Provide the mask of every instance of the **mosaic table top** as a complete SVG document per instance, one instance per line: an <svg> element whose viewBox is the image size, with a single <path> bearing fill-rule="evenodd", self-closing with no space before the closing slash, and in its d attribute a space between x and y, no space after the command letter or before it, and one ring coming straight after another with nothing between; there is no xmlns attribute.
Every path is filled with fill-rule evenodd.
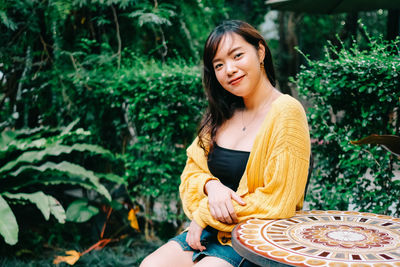
<svg viewBox="0 0 400 267"><path fill-rule="evenodd" d="M372 267L400 266L400 219L389 216L367 213L344 211L299 211L293 218L277 220L269 220L251 219L237 225L232 232L232 243L234 248L239 254L260 265L265 266L268 261L277 264L293 266L318 266L341 267Z"/></svg>

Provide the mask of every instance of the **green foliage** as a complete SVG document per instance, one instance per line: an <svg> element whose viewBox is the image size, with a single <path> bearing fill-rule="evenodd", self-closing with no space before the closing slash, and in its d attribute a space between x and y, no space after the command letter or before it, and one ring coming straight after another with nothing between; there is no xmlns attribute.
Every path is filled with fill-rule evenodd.
<svg viewBox="0 0 400 267"><path fill-rule="evenodd" d="M0 213L1 217L0 224L0 233L4 238L6 243L13 245L13 244L17 243L18 237L18 227L15 216L14 215L6 200L0 195Z"/></svg>
<svg viewBox="0 0 400 267"><path fill-rule="evenodd" d="M49 193L51 185L66 184L71 188L77 185L96 192L107 200L111 201L110 193L102 183L115 182L123 184L124 180L116 175L109 176L105 174L100 176L95 172L86 168L81 160L82 155L87 158L103 158L109 161L115 161L114 157L111 152L93 144L80 143L81 139L86 137L89 133L80 129L72 131L77 122L77 120L64 129L60 130L41 128L15 131L7 130L3 131L0 137L0 203L2 216L0 218L0 233L8 244L13 245L18 242L18 225L13 212L10 207L17 204L22 205L33 203L43 215L46 220L50 220L50 214L54 216L59 223L64 223L66 218L65 212L59 201ZM81 209L75 213L93 211L91 207L86 204L86 209ZM78 221L74 216L73 220Z"/></svg>
<svg viewBox="0 0 400 267"><path fill-rule="evenodd" d="M89 205L87 199L78 199L71 203L68 208L66 212L66 219L67 221L80 222L85 222L89 220L90 218L99 213L99 209L97 207Z"/></svg>
<svg viewBox="0 0 400 267"><path fill-rule="evenodd" d="M77 66L67 69L53 70L53 80L47 80L41 87L53 91L60 90L68 104L68 111L61 101L54 104L61 107L56 112L47 112L47 116L52 117L71 114L81 119L81 125L94 133L87 138L117 151L122 151L126 163L125 179L129 185L129 192L131 199L143 205L147 218L154 218L151 206L146 208L144 202L153 203L162 199L164 203L177 199L179 177L185 162L185 148L193 140L196 128L205 106L201 80L201 69L191 62L180 58L174 60L169 59L162 63L151 58L137 55L127 49L122 51L120 68L117 67L116 58L108 45L83 38L79 43L80 50L73 52L62 52L59 56L59 63L73 60ZM98 150L101 148L87 144L76 144L66 145L58 143L44 149L29 151L8 162L0 169L0 173L23 163L35 163L35 167L21 167L20 171L46 170L51 171L62 170L71 176L91 179L95 176L122 184L119 178L109 174L95 174L65 162L37 164L44 156L55 156L82 151L97 153L104 152L102 157L110 157L111 153ZM76 180L69 181L89 189L88 184L82 183L82 179ZM169 219L176 219L177 214L168 213ZM93 53L97 47L101 49L98 55ZM58 179L51 179L48 183L57 183ZM41 139L34 142L39 145L45 140ZM20 174L17 169L11 174ZM61 84L61 88L57 88L55 84ZM97 184L97 190L102 188Z"/></svg>
<svg viewBox="0 0 400 267"><path fill-rule="evenodd" d="M36 3L16 1L7 1L1 10L16 26L14 31L0 23L0 59L0 89L0 129L7 127L13 128L66 125L76 118L80 117L82 126L92 132L92 141L101 144L114 152L124 151L124 143L129 135L125 121L120 109L123 99L119 97L118 84L124 72L136 69L123 69L124 62L141 61L145 65L150 57L163 62L178 61L180 65L190 63L191 57L199 61L205 38L216 23L227 16L223 1L218 0L208 1L185 1L178 4L173 1L154 2L145 0L131 1L124 0L106 1L43 1Z"/></svg>
<svg viewBox="0 0 400 267"><path fill-rule="evenodd" d="M63 208L59 202L53 197L45 194L40 191L33 193L19 193L13 194L9 193L5 193L2 195L9 199L15 199L24 200L31 203L36 205L36 206L41 212L46 220L49 220L51 214L56 218L59 223L65 223L65 212Z"/></svg>
<svg viewBox="0 0 400 267"><path fill-rule="evenodd" d="M200 70L191 60L199 61L204 42L211 29L219 22L236 13L237 1L226 2L220 0L202 1L192 0L179 2L138 0L88 1L84 0L68 1L55 0L35 3L15 1L8 1L2 8L0 51L2 62L0 70L4 75L1 85L3 101L0 105L0 128L14 128L64 125L79 117L81 126L93 133L86 138L92 143L100 144L114 152L122 153L126 162L125 180L129 182L130 197L145 206L157 200L176 200L180 175L185 161L185 148L192 140L205 103L201 89ZM40 158L63 157L90 149L81 144L75 145L56 144L48 148L41 148L46 139L41 138L24 145L28 147L24 154L20 154L4 164L0 172L7 172L11 176L39 172L54 174L60 171L69 178L69 183L87 188L95 182L94 176L118 183L119 178L109 174L96 173L62 161L54 163L45 162ZM242 6L249 7L245 12L260 21L263 1L254 1ZM40 180L48 185L61 184L63 179L44 177ZM151 207L144 207L146 218L152 217ZM35 181L27 180L23 185L28 186ZM96 184L97 191L102 185Z"/></svg>
<svg viewBox="0 0 400 267"><path fill-rule="evenodd" d="M140 67L141 71L126 73L126 82L131 85L123 87L120 91L125 96L127 114L132 122L131 129L134 134L131 144L127 146L126 161L126 176L130 184L131 195L137 199L143 198L148 199L152 202L159 202L163 200L167 203L177 199L178 187L180 180L180 175L186 160L185 149L194 138L195 131L206 104L203 95L200 72L196 66L186 66L182 64L173 63L161 65L154 63ZM169 209L167 204L164 209Z"/></svg>
<svg viewBox="0 0 400 267"><path fill-rule="evenodd" d="M380 38L371 38L367 49L360 49L355 41L349 48L345 47L340 49L330 46L321 60L308 60L308 67L303 67L297 78L297 83L300 95L312 102L312 107L308 111L308 117L311 128L311 136L313 140L312 149L315 160L312 185L307 196L313 209L337 209L341 210L354 209L379 213L400 215L400 182L394 178L394 172L398 160L380 147L369 147L368 149L350 144L350 140L357 140L372 134L395 134L399 129L399 122L398 115L400 91L400 56L398 48L399 40L388 43Z"/></svg>

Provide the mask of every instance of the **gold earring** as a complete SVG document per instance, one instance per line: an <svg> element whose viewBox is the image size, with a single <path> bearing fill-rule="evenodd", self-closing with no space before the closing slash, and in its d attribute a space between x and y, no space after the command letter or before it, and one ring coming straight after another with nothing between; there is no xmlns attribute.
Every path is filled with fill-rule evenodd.
<svg viewBox="0 0 400 267"><path fill-rule="evenodd" d="M261 62L260 64L260 68L263 69L264 69L264 62Z"/></svg>

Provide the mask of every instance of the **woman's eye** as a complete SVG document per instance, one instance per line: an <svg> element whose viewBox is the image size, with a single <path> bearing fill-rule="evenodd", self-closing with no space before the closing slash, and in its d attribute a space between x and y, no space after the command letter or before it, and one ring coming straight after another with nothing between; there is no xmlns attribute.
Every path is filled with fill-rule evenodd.
<svg viewBox="0 0 400 267"><path fill-rule="evenodd" d="M216 64L214 68L217 69L221 68L222 66L222 64Z"/></svg>
<svg viewBox="0 0 400 267"><path fill-rule="evenodd" d="M239 53L235 55L235 58L240 58L243 54L244 53Z"/></svg>

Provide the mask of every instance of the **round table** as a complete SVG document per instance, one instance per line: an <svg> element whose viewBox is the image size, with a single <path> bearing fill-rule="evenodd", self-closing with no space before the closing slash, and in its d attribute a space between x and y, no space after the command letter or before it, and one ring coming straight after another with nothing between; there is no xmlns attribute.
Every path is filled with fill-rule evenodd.
<svg viewBox="0 0 400 267"><path fill-rule="evenodd" d="M256 264L263 266L319 266L342 267L375 267L396 266L400 267L400 219L389 216L349 211L314 211L300 211L293 217L288 219L272 220L251 219L237 225L232 232L232 246L242 256Z"/></svg>

